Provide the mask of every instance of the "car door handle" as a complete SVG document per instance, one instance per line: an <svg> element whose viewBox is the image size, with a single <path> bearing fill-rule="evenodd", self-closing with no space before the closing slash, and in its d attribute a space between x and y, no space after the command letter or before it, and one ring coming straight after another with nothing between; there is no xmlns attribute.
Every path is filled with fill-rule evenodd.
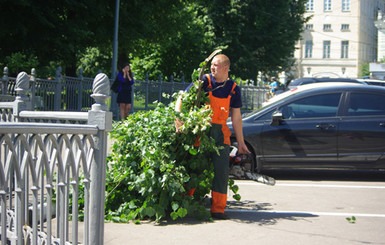
<svg viewBox="0 0 385 245"><path fill-rule="evenodd" d="M316 125L316 128L324 129L335 128L336 126L332 124L324 123L323 123Z"/></svg>
<svg viewBox="0 0 385 245"><path fill-rule="evenodd" d="M385 123L381 123L379 124L381 127L385 127Z"/></svg>

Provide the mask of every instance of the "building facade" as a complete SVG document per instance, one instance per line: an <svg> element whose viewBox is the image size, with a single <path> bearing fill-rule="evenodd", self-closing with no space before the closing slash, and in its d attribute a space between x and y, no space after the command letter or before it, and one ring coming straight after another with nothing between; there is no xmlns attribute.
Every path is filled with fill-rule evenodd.
<svg viewBox="0 0 385 245"><path fill-rule="evenodd" d="M375 61L377 60L377 48L378 30L375 25L379 13L384 12L385 0L308 0L306 4L306 10L305 17L312 17L305 25L302 35L302 39L297 42L296 50L294 55L296 60L296 65L293 71L295 77L342 77L357 78L360 74L360 68L363 64Z"/></svg>

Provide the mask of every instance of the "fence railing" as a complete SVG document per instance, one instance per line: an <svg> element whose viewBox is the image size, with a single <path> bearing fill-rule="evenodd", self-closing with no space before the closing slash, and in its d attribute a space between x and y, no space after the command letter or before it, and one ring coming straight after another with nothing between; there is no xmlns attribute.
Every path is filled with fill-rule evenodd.
<svg viewBox="0 0 385 245"><path fill-rule="evenodd" d="M30 96L33 109L41 111L88 111L91 107L92 101L90 97L92 90L92 78L84 78L80 69L78 77L61 76L61 67L57 69L55 80L37 78L35 69L32 69L30 77ZM160 76L157 82L146 79L144 81L136 80L133 89L133 94L134 102L132 108L133 111L138 110L147 110L155 108L156 104L155 101L168 104L172 98L168 98L162 97L163 93L170 95L180 90L184 90L188 85L183 78L181 82L174 82L172 75L170 81L163 81ZM261 107L262 103L266 100L266 94L269 88L256 86L241 86L242 98L243 106L242 110L252 110ZM2 80L0 101L10 101L15 94L15 88L16 78L8 77L8 69L4 68ZM119 115L116 100L116 94L112 93L111 98L110 107L115 116Z"/></svg>
<svg viewBox="0 0 385 245"><path fill-rule="evenodd" d="M108 107L106 103L110 93L109 78L104 74L98 74L93 82L90 95L95 101L88 112L71 112L55 111L45 112L32 110L32 100L28 96L31 80L26 73L22 72L17 77L14 83L16 96L14 102L0 102L0 218L1 244L92 244L103 244L104 235L104 211L107 134L112 128L112 113L108 111ZM79 225L83 226L83 232L79 233ZM84 203L78 201L84 199Z"/></svg>

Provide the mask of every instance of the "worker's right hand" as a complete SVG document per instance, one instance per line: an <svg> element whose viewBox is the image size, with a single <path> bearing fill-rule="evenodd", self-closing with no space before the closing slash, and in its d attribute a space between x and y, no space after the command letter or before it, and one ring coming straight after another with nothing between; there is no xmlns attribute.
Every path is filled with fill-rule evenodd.
<svg viewBox="0 0 385 245"><path fill-rule="evenodd" d="M176 132L179 133L183 133L182 129L181 131L181 127L182 127L184 123L178 118L176 118L175 123Z"/></svg>

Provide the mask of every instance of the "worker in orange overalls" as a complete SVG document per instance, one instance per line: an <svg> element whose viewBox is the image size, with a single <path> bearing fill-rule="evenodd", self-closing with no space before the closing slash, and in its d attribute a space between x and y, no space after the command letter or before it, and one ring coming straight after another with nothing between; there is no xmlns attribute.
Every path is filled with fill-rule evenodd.
<svg viewBox="0 0 385 245"><path fill-rule="evenodd" d="M250 153L244 142L242 126L242 121L240 108L242 107L241 96L241 92L239 87L233 80L228 77L230 62L229 58L223 54L218 54L213 59L211 63L211 74L206 74L203 78L203 90L209 95L210 103L213 113L211 124L210 135L218 145L223 146L218 156L217 152L212 154L212 159L214 166L214 177L212 187L212 197L211 214L213 218L220 219L228 219L229 217L224 213L226 205L229 173L230 136L231 132L227 125L227 120L231 108L231 120L238 144L238 153ZM180 111L182 101L178 100L176 104L176 110Z"/></svg>

